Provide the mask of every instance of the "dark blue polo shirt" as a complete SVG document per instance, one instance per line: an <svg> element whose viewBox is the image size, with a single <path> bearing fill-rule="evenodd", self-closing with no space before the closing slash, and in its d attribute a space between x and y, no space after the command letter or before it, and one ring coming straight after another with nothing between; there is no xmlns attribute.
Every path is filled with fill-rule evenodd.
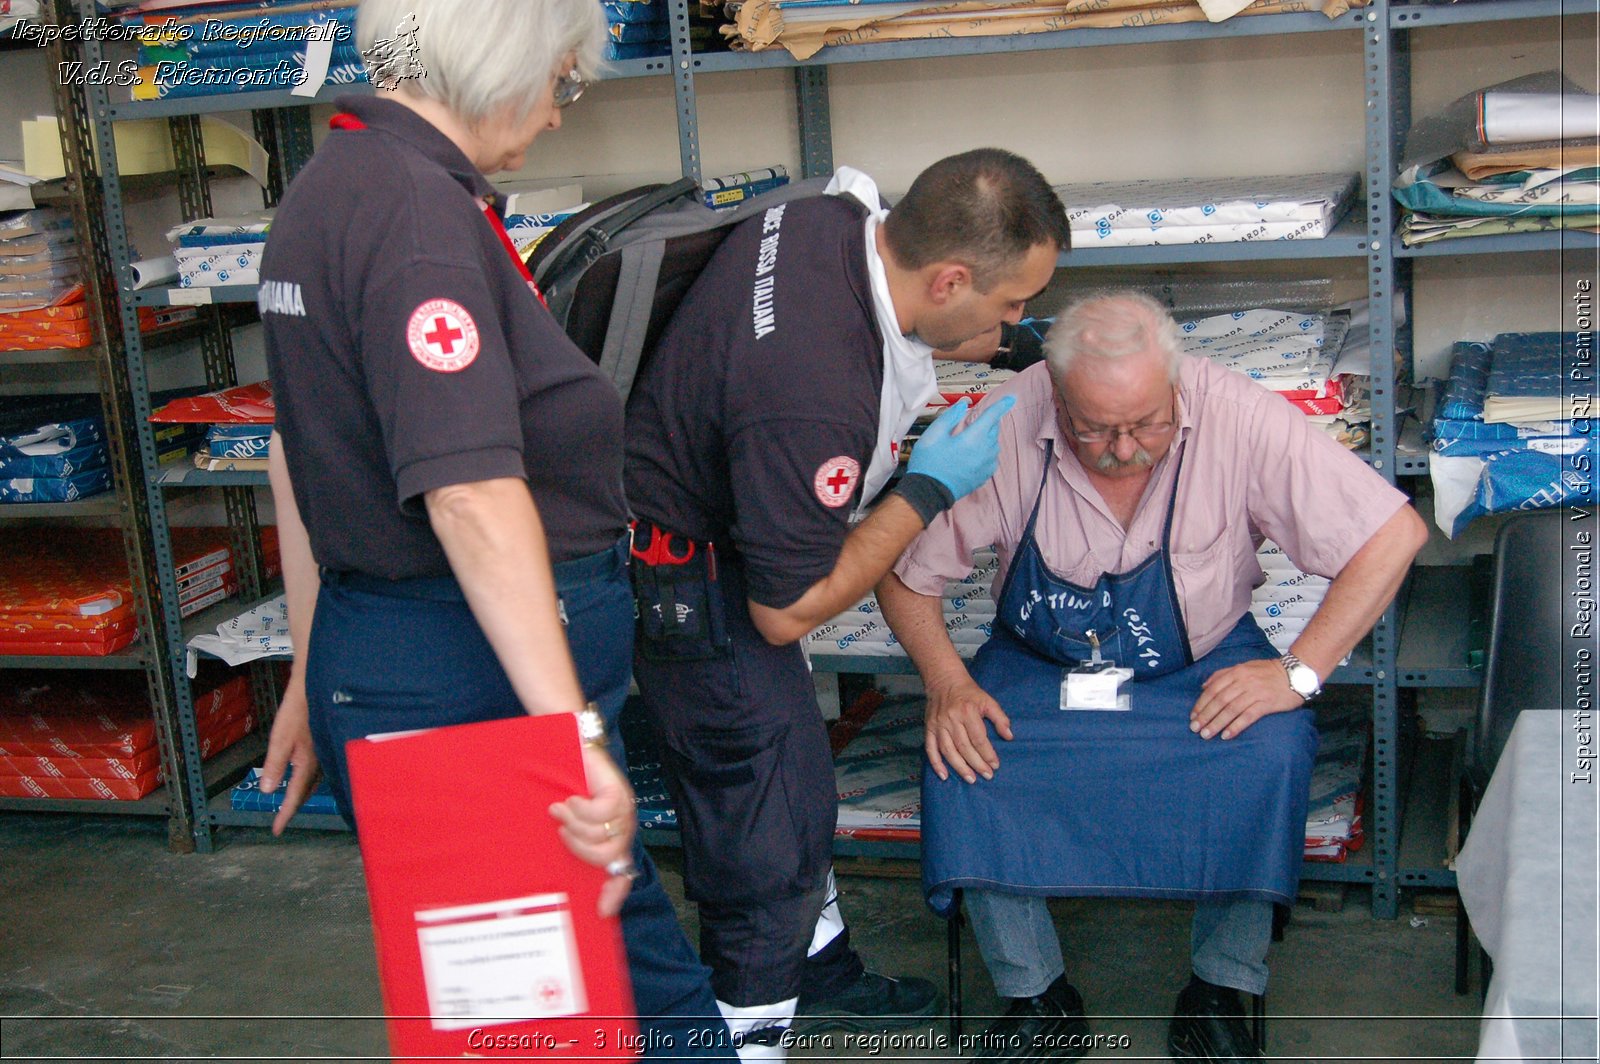
<svg viewBox="0 0 1600 1064"><path fill-rule="evenodd" d="M290 187L274 219L262 261L260 305L270 374L297 504L320 565L395 579L448 574L449 565L427 519L421 497L434 488L501 477L527 478L556 562L591 554L613 544L627 523L621 487L623 409L614 388L570 341L531 291L478 204L494 190L456 146L426 120L393 101L349 96L337 102L368 128L334 130Z"/></svg>
<svg viewBox="0 0 1600 1064"><path fill-rule="evenodd" d="M685 298L631 394L628 410L626 483L629 501L637 516L696 539L712 542L744 565L751 599L774 608L786 607L833 570L849 528L847 523L876 439L882 377L882 340L875 320L864 244L865 208L849 197L824 196L790 202L741 224L730 233Z"/></svg>

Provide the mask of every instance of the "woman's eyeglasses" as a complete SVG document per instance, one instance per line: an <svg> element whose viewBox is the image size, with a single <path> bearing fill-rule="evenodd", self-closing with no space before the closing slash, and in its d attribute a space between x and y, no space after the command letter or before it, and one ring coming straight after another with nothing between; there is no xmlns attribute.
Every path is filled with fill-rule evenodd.
<svg viewBox="0 0 1600 1064"><path fill-rule="evenodd" d="M587 82L575 67L563 75L555 79L553 91L553 104L558 109L563 109L580 99L587 87Z"/></svg>

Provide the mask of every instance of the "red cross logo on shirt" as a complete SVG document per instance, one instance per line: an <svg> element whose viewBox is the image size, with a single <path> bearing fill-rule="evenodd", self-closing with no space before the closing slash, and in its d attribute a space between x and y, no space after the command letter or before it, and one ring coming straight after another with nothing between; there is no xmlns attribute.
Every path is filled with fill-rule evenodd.
<svg viewBox="0 0 1600 1064"><path fill-rule="evenodd" d="M432 332L424 334L424 338L430 348L437 347L441 349L446 356L453 354L455 341L460 340L464 335L461 330L452 327L451 319L442 315L435 318Z"/></svg>
<svg viewBox="0 0 1600 1064"><path fill-rule="evenodd" d="M853 496L855 487L860 477L860 463L848 455L840 455L823 462L814 474L813 485L817 498L827 507L836 508L846 505Z"/></svg>
<svg viewBox="0 0 1600 1064"><path fill-rule="evenodd" d="M460 304L448 299L432 299L422 303L411 314L407 328L407 342L413 357L426 368L439 372L453 373L464 369L474 361L480 348L478 329L469 312Z"/></svg>

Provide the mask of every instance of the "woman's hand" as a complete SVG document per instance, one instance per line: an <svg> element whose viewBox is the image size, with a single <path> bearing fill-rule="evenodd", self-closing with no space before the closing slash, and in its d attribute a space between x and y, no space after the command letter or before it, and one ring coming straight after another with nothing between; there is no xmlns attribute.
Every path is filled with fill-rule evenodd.
<svg viewBox="0 0 1600 1064"><path fill-rule="evenodd" d="M291 819L318 784L321 774L308 723L308 707L303 678L297 671L291 678L274 720L259 781L260 792L271 796L279 787L287 768L294 767L282 804L273 821L272 834L280 836Z"/></svg>
<svg viewBox="0 0 1600 1064"><path fill-rule="evenodd" d="M599 908L602 916L617 915L631 886L634 869L631 859L632 841L637 828L637 817L632 789L625 775L601 747L583 746L583 757L590 788L590 796L576 795L549 807L550 815L560 822L560 836L571 852L589 864L607 869L626 868L621 874L612 874L602 889Z"/></svg>

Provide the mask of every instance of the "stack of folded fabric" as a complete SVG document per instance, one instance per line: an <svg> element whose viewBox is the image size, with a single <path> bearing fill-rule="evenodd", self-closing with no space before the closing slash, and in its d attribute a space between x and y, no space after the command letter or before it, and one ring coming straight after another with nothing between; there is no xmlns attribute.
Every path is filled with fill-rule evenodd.
<svg viewBox="0 0 1600 1064"><path fill-rule="evenodd" d="M667 0L601 0L607 24L606 59L617 61L662 56L670 53L670 28Z"/></svg>
<svg viewBox="0 0 1600 1064"><path fill-rule="evenodd" d="M195 396L185 396L165 403L150 418L151 422L169 427L206 425L205 446L194 454L194 467L207 471L232 470L265 471L267 462L266 451L275 416L270 383L263 381ZM186 471L179 467L165 475L180 480Z"/></svg>
<svg viewBox="0 0 1600 1064"><path fill-rule="evenodd" d="M309 77L314 85L360 83L369 79L355 40L355 0L258 0L254 4L224 7L198 2L125 17L129 23L144 23L137 55L138 81L133 88L133 100L144 100L292 89Z"/></svg>
<svg viewBox="0 0 1600 1064"><path fill-rule="evenodd" d="M292 768L285 773L283 783L270 795L263 793L260 788L260 768L251 768L245 778L232 789L230 796L230 808L237 810L276 812L281 808L287 792L286 784L293 774ZM299 813L313 815L339 815L330 786L324 778L300 806Z"/></svg>
<svg viewBox="0 0 1600 1064"><path fill-rule="evenodd" d="M1327 578L1301 572L1278 545L1264 539L1257 553L1258 562L1264 575L1264 581L1252 591L1251 613L1272 645L1281 653L1287 652L1321 604L1330 582Z"/></svg>
<svg viewBox="0 0 1600 1064"><path fill-rule="evenodd" d="M1357 177L1349 173L1323 173L1300 176L1224 178L1200 180L1101 182L1057 186L1056 191L1067 211L1074 249L1109 247L1313 239L1327 236L1356 198Z"/></svg>
<svg viewBox="0 0 1600 1064"><path fill-rule="evenodd" d="M259 283L259 265L274 211L264 211L224 218L207 218L181 224L167 231L166 238L174 245L180 286L185 288L227 285L253 285Z"/></svg>
<svg viewBox="0 0 1600 1064"><path fill-rule="evenodd" d="M1400 238L1409 246L1451 238L1564 229L1600 232L1600 97L1588 93L1557 71L1518 78L1463 96L1440 114L1415 124L1408 139L1401 170L1394 183L1394 196L1407 209L1401 221Z"/></svg>
<svg viewBox="0 0 1600 1064"><path fill-rule="evenodd" d="M1320 741L1311 777L1304 856L1307 860L1343 862L1350 851L1358 851L1364 843L1361 789L1369 743L1370 716L1364 711L1345 710L1318 718Z"/></svg>
<svg viewBox="0 0 1600 1064"><path fill-rule="evenodd" d="M999 562L991 548L974 552L974 569L962 579L946 585L943 596L945 626L959 654L970 658L991 634L995 610L990 590ZM804 645L809 654L842 654L866 657L904 657L904 651L887 625L875 596L870 596L813 631Z"/></svg>
<svg viewBox="0 0 1600 1064"><path fill-rule="evenodd" d="M728 21L719 30L733 47L755 51L781 45L797 59L808 59L826 46L937 38L1022 35L1086 28L1145 26L1208 20L1219 21L1229 17L1317 10L1332 19L1364 4L1364 0L1252 0L1137 0L1109 5L1106 0L952 0L720 0L721 13Z"/></svg>
<svg viewBox="0 0 1600 1064"><path fill-rule="evenodd" d="M81 275L77 242L69 212L56 208L39 208L31 210L0 213L0 311L29 311L69 302L79 290Z"/></svg>
<svg viewBox="0 0 1600 1064"><path fill-rule="evenodd" d="M74 398L16 398L0 400L0 505L73 501L107 491L112 486L105 426L97 401Z"/></svg>
<svg viewBox="0 0 1600 1064"><path fill-rule="evenodd" d="M0 529L0 655L108 655L126 647L137 638L137 623L121 534L118 530L58 528L47 538L12 529ZM238 591L238 577L226 528L176 527L171 530L181 616L187 616ZM269 574L279 569L275 527L262 529L261 547Z"/></svg>
<svg viewBox="0 0 1600 1064"><path fill-rule="evenodd" d="M1436 404L1431 433L1430 473L1434 487L1435 522L1450 536L1458 535L1475 518L1485 514L1595 502L1595 470L1600 458L1594 407L1595 373L1594 333L1502 333L1489 343L1462 341L1454 345L1451 375Z"/></svg>
<svg viewBox="0 0 1600 1064"><path fill-rule="evenodd" d="M163 780L155 723L143 678L136 675L77 675L16 673L0 684L0 795L16 797L133 800L149 795ZM248 680L240 675L209 688L195 697L195 722L202 757L212 757L250 733L256 724Z"/></svg>

